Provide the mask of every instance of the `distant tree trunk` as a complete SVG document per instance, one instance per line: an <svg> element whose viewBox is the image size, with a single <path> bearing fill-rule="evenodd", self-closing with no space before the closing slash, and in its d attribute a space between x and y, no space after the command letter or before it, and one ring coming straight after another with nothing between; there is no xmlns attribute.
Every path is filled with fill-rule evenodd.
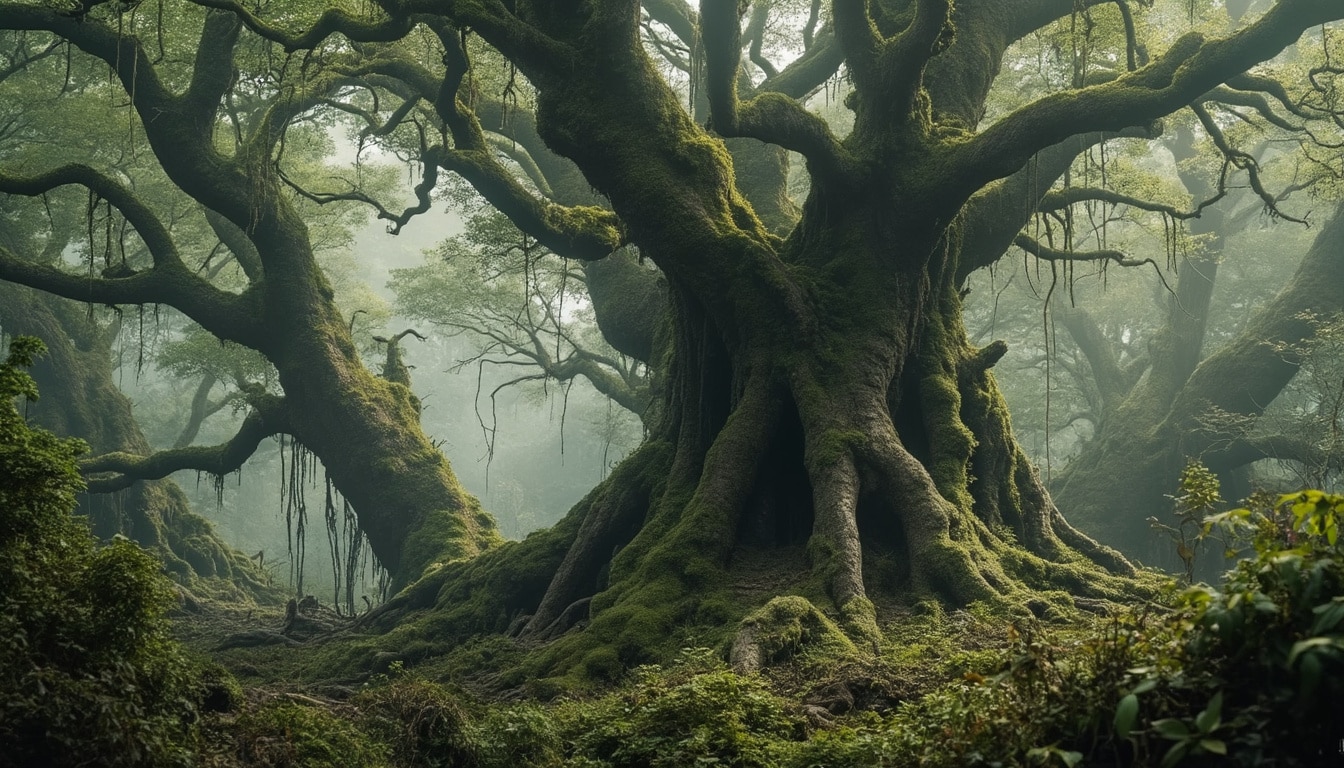
<svg viewBox="0 0 1344 768"><path fill-rule="evenodd" d="M1199 358L1216 251L1207 259L1185 264L1167 323L1150 344L1151 363L1147 374L1099 424L1097 434L1057 477L1053 487L1056 502L1077 525L1104 542L1128 552L1148 552L1153 538L1145 519L1168 507L1181 470L1189 459L1198 459L1227 479L1255 459L1293 456L1281 440L1257 445L1237 433L1218 429L1217 422L1232 417L1257 418L1296 374L1301 362L1297 348L1313 335L1313 326L1302 314L1330 315L1344 307L1344 208L1340 206L1319 234L1294 275L1273 300L1259 310L1236 338L1201 363Z"/></svg>

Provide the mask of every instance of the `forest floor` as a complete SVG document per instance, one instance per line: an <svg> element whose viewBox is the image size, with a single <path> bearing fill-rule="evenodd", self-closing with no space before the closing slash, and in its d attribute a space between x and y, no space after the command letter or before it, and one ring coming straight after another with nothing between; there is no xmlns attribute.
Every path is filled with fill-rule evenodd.
<svg viewBox="0 0 1344 768"><path fill-rule="evenodd" d="M687 649L675 663L632 671L623 682L605 688L567 693L548 703L531 700L526 686L501 686L502 673L527 652L516 640L500 637L486 638L441 658L411 665L369 649L357 623L310 599L287 606L249 606L200 600L194 611L179 610L173 617L176 634L190 649L222 665L241 685L229 711L210 713L202 723L201 764L210 768L241 766L326 765L320 757L298 758L302 744L277 751L279 743L302 738L303 723L261 723L258 716L303 712L333 729L335 723L366 730L368 712L384 705L384 696L403 696L405 687L423 686L454 701L478 725L539 707L573 738L582 738L580 728L599 732L616 726L601 722L613 697L653 700L686 687L708 690L734 676L724 665L722 649ZM1011 618L978 610L946 612L931 602L888 615L883 623L886 640L880 653L866 652L843 658L804 651L743 680L751 696L760 696L779 714L790 741L883 717L949 683L985 681L1001 667L1003 657L1021 637ZM682 702L712 717L740 718L743 714L714 710L756 706L731 692L717 691L710 701ZM604 765L608 763L538 761L522 765ZM762 567L762 589L774 585L773 570ZM422 764L414 761L374 761L368 765ZM351 671L351 658L363 658L360 671Z"/></svg>

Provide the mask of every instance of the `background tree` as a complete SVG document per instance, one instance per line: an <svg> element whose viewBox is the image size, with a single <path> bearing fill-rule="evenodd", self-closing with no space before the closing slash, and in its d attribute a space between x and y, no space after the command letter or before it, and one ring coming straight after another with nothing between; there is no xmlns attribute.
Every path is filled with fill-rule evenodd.
<svg viewBox="0 0 1344 768"><path fill-rule="evenodd" d="M1167 251L1143 261L1157 269L1166 261L1168 273L1142 282L1157 299L1161 323L1155 326L1115 301L1102 315L1087 308L1101 285L1078 289L1079 272L1052 268L1040 283L1048 324L1067 334L1069 357L1060 357L1046 330L1046 350L1035 354L1034 365L1075 381L1080 399L1055 396L1055 429L1085 420L1091 427L1053 486L1058 502L1082 528L1125 551L1150 555L1153 540L1146 521L1174 490L1182 468L1191 458L1207 462L1223 477L1226 494L1236 500L1248 494L1245 466L1260 459L1279 458L1324 469L1332 451L1311 436L1332 434L1328 426L1252 430L1262 412L1291 380L1316 329L1308 317L1330 317L1344 300L1334 288L1340 247L1333 226L1321 231L1295 275L1278 297L1254 295L1260 286L1277 287L1299 218L1319 204L1317 195L1332 195L1329 169L1310 160L1334 141L1329 85L1302 78L1300 94L1260 81L1271 98L1216 88L1192 108L1193 126L1178 125L1169 146L1182 190L1174 198L1128 191L1114 179L1127 170L1112 157L1108 189L1091 188L1081 182L1087 169L1044 198L1037 233L1096 250L1070 257L1097 261L1090 277L1106 278L1105 266L1126 259L1112 244L1130 239L1130 253ZM1256 278L1219 282L1220 269L1226 260L1242 273L1258 260ZM1024 233L1018 241L1029 252L1058 253ZM1228 379L1194 375L1202 360L1215 364ZM1136 189L1162 183L1150 173L1128 181ZM1143 246L1132 239L1143 230L1162 233ZM1249 305L1271 302L1248 324ZM1274 357L1284 364L1269 376L1263 362ZM1133 289L1124 299L1146 303ZM1299 56L1298 66L1310 66L1312 56ZM1240 143L1256 146L1255 154L1236 148ZM1269 233L1247 232L1257 223ZM1116 283L1129 280L1112 272Z"/></svg>
<svg viewBox="0 0 1344 768"><path fill-rule="evenodd" d="M113 211L106 214L120 240L147 257L105 264L99 276L80 276L50 264L35 264L7 251L0 260L0 277L77 299L113 304L165 304L174 307L220 339L258 350L276 369L281 388L295 399L258 389L246 393L252 412L235 439L214 448L188 447L146 456L129 453L108 454L84 462L93 490L110 490L186 468L223 475L236 469L266 436L289 433L321 459L337 490L359 511L361 527L381 562L403 583L441 555L469 555L493 540L492 525L457 482L442 455L431 446L418 427L418 412L405 386L379 379L364 368L329 282L315 258L309 231L274 162L286 143L305 139L303 129L283 130L338 85L332 75L308 82L302 74L285 81L284 64L269 58L261 41L240 44L241 23L231 14L206 11L191 5L174 6L171 29L128 8L101 6L75 14L23 3L4 8L4 27L26 34L42 29L89 54L80 67L109 67L135 112L126 116L132 150L143 136L157 161L155 169L209 213L157 208L137 192L132 168L111 175L84 162L21 171L11 163L0 179L0 191L37 197L66 185L82 186ZM229 285L191 267L164 219L169 212L208 225L241 269L241 285ZM61 93L62 68L28 66L6 85ZM98 101L106 92L87 89L60 98ZM199 45L173 31L199 29ZM407 541L414 543L410 559L402 559ZM425 537L407 536L425 528Z"/></svg>

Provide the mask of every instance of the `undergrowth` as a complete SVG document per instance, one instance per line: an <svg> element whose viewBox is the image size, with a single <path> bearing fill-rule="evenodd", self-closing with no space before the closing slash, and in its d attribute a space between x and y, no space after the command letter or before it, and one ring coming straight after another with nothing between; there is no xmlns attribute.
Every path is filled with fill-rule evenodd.
<svg viewBox="0 0 1344 768"><path fill-rule="evenodd" d="M191 660L171 637L164 613L173 595L159 563L129 540L95 543L85 523L69 513L82 484L74 463L83 446L28 427L14 400L37 395L23 368L41 348L33 340L17 339L0 371L0 695L0 764L33 765L382 766L486 768L668 768L686 766L813 768L820 766L1032 766L1321 765L1334 760L1339 726L1331 707L1344 693L1344 497L1313 491L1254 501L1248 508L1215 515L1206 503L1180 538L1192 552L1214 537L1238 560L1217 586L1171 587L1165 598L1084 623L1050 625L980 607L953 613L926 603L888 623L880 649L805 643L758 674L738 675L725 664L726 649L686 649L669 665L639 667L606 692L565 695L551 702L482 702L465 693L407 671L404 665L432 655L433 647L406 647L364 688L327 698L291 692L242 692L227 671ZM455 664L481 667L525 652L498 636L466 645Z"/></svg>
<svg viewBox="0 0 1344 768"><path fill-rule="evenodd" d="M11 342L8 359L0 363L0 765L37 766L111 765L160 766L190 764L195 735L194 724L201 708L228 706L228 673L190 659L172 637L165 612L175 599L159 560L130 541L119 537L101 546L91 534L86 519L71 514L84 484L74 462L86 445L29 426L17 407L17 398L35 399L38 391L24 369L44 350L38 340L19 336Z"/></svg>
<svg viewBox="0 0 1344 768"><path fill-rule="evenodd" d="M509 767L760 766L1110 766L1243 765L1314 766L1334 757L1337 725L1330 706L1344 691L1344 556L1339 539L1344 497L1308 491L1203 520L1200 536L1218 536L1244 554L1218 587L1173 585L1163 599L1080 624L1048 625L979 608L951 613L927 603L885 626L883 649L842 655L802 653L757 675L738 675L727 667L721 650L687 649L668 666L642 666L603 694L563 697L549 703L484 703L395 666L348 702L329 709L347 728L304 729L284 726L240 731L242 740L284 731L293 740L360 738L366 749L344 748L348 765ZM260 709L247 723L293 711Z"/></svg>

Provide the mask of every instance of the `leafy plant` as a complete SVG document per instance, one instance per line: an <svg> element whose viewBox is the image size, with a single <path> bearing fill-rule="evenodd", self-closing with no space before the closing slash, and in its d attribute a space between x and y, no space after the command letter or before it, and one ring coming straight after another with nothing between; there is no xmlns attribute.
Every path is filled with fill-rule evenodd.
<svg viewBox="0 0 1344 768"><path fill-rule="evenodd" d="M558 713L575 754L597 762L593 765L663 768L715 765L767 768L778 765L776 747L802 735L802 722L783 699L769 691L760 678L735 675L708 649L686 649L675 664L667 668L648 666L637 669L632 680L618 691L594 702L571 702Z"/></svg>
<svg viewBox="0 0 1344 768"><path fill-rule="evenodd" d="M121 537L98 547L85 521L70 514L82 485L74 460L86 448L80 441L62 439L27 424L16 405L16 398L37 398L36 387L24 369L45 349L37 339L18 337L11 342L8 359L0 365L0 693L0 744L4 744L3 759L19 765L175 765L188 763L200 687L193 666L172 637L164 613L173 596L158 560Z"/></svg>
<svg viewBox="0 0 1344 768"><path fill-rule="evenodd" d="M1193 584L1197 556L1204 543L1204 533L1208 531L1205 524L1222 502L1217 476L1199 461L1191 459L1182 471L1179 482L1179 493L1174 497L1175 505L1173 513L1179 518L1175 525L1168 525L1153 517L1148 518L1151 528L1167 535L1176 544L1176 554L1184 566L1186 584Z"/></svg>

